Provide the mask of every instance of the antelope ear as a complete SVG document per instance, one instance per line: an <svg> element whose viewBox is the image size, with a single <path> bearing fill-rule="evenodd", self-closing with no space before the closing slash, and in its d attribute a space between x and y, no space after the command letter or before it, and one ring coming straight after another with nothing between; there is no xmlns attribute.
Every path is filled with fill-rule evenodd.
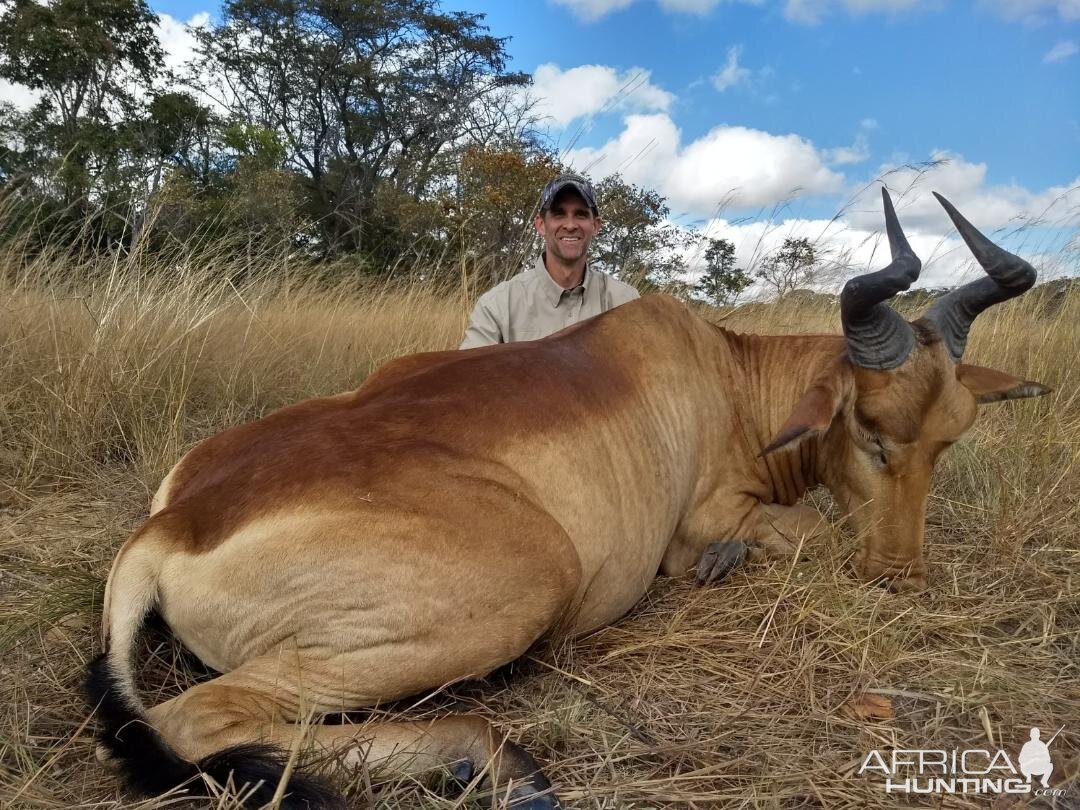
<svg viewBox="0 0 1080 810"><path fill-rule="evenodd" d="M960 363L956 367L957 380L973 393L980 404L1010 399L1035 397L1050 393L1052 389L1032 381L1025 381L1000 371L990 368Z"/></svg>
<svg viewBox="0 0 1080 810"><path fill-rule="evenodd" d="M850 365L837 363L816 377L797 403L786 421L771 441L761 452L760 457L818 434L827 430L840 410L851 382Z"/></svg>

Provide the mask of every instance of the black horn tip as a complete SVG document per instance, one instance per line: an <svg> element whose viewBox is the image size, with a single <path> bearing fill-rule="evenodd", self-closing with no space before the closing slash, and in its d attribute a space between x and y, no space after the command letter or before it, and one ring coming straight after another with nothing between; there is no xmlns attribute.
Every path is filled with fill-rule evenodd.
<svg viewBox="0 0 1080 810"><path fill-rule="evenodd" d="M890 195L887 189L883 184L882 189L882 196L886 227L886 231L890 246L891 256L895 259L904 254L914 255L900 224Z"/></svg>
<svg viewBox="0 0 1080 810"><path fill-rule="evenodd" d="M978 232L947 198L935 191L932 191L933 196L937 199L939 203L945 210L963 236L965 228Z"/></svg>
<svg viewBox="0 0 1080 810"><path fill-rule="evenodd" d="M961 236L978 259L982 260L984 253L988 248L992 250L1001 250L977 229L942 195L934 191L932 193L948 214Z"/></svg>
<svg viewBox="0 0 1080 810"><path fill-rule="evenodd" d="M936 192L932 192L952 220L958 232L982 267L1001 285L1017 294L1024 292L1034 286L1037 279L1037 272L1029 262L1005 250L993 242L976 228L945 198Z"/></svg>

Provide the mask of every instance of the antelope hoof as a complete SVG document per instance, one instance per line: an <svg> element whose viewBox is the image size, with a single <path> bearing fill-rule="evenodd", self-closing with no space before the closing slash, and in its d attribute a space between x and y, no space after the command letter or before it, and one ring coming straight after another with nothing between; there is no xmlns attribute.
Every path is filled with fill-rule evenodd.
<svg viewBox="0 0 1080 810"><path fill-rule="evenodd" d="M496 802L493 806L505 807L509 810L562 810L563 806L553 792L551 785L530 755L518 746L508 741L504 743L504 752L526 769L528 775L513 780L513 785L508 794L502 791L496 790L496 796L506 797L506 805ZM464 787L476 777L476 767L472 761L465 759L450 765L450 772L454 779Z"/></svg>
<svg viewBox="0 0 1080 810"><path fill-rule="evenodd" d="M550 785L542 774L536 773L531 783L518 786L512 789L506 807L510 810L562 810L563 806L552 792Z"/></svg>
<svg viewBox="0 0 1080 810"><path fill-rule="evenodd" d="M912 594L921 592L925 590L927 585L925 575L919 574L891 578L882 580L881 584L891 593L898 594Z"/></svg>
<svg viewBox="0 0 1080 810"><path fill-rule="evenodd" d="M707 546L700 559L697 569L696 582L697 586L712 585L718 583L745 560L749 552L749 547L745 542L736 539L725 541L715 541Z"/></svg>
<svg viewBox="0 0 1080 810"><path fill-rule="evenodd" d="M926 589L927 583L925 568L915 563L910 563L904 566L875 564L864 562L858 568L860 578L865 582L882 587L894 594L909 594L921 592Z"/></svg>
<svg viewBox="0 0 1080 810"><path fill-rule="evenodd" d="M450 772L454 779L463 786L467 785L471 782L475 775L475 767L470 760L466 759L454 763L450 767Z"/></svg>
<svg viewBox="0 0 1080 810"><path fill-rule="evenodd" d="M515 779L516 784L511 789L506 807L510 810L562 810L562 805L555 795L550 783L530 754L514 743L506 741L503 748L504 755L516 763L527 775L519 780Z"/></svg>

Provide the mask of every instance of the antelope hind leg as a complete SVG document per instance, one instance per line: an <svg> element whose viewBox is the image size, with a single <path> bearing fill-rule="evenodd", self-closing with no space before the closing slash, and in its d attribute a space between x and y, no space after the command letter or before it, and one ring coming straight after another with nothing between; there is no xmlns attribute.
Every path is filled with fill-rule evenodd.
<svg viewBox="0 0 1080 810"><path fill-rule="evenodd" d="M514 810L555 810L561 807L548 781L535 761L526 751L492 727L486 719L472 715L450 715L429 722L390 722L368 723L358 726L319 726L308 732L319 747L339 753L345 765L358 765L362 762L371 769L401 774L422 774L446 767L463 786L474 783L492 796L492 806ZM275 730L274 741L281 747L293 744L296 732L285 728Z"/></svg>
<svg viewBox="0 0 1080 810"><path fill-rule="evenodd" d="M234 746L270 744L283 753L312 746L333 755L346 766L364 763L372 769L419 775L445 767L466 783L478 776L479 786L494 795L497 807L515 810L554 810L561 807L547 779L530 755L493 728L485 718L468 715L453 715L427 722L384 722L355 725L304 725L297 722L300 717L342 710L341 696L321 695L308 684L289 678L279 656L267 655L206 683L200 684L149 711L150 722L173 748L186 759L201 763ZM238 787L243 780L243 768L238 768L234 779ZM277 784L266 786L268 801ZM310 789L302 776L296 783Z"/></svg>

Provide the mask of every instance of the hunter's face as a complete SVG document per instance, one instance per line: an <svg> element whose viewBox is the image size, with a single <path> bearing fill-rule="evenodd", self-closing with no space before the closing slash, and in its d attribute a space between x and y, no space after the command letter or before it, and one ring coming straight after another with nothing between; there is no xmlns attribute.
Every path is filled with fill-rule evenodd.
<svg viewBox="0 0 1080 810"><path fill-rule="evenodd" d="M595 216L585 200L571 189L566 189L557 196L547 210L535 220L536 229L544 239L547 255L555 258L565 264L572 264L585 256L589 245L600 229L602 222L600 216Z"/></svg>

